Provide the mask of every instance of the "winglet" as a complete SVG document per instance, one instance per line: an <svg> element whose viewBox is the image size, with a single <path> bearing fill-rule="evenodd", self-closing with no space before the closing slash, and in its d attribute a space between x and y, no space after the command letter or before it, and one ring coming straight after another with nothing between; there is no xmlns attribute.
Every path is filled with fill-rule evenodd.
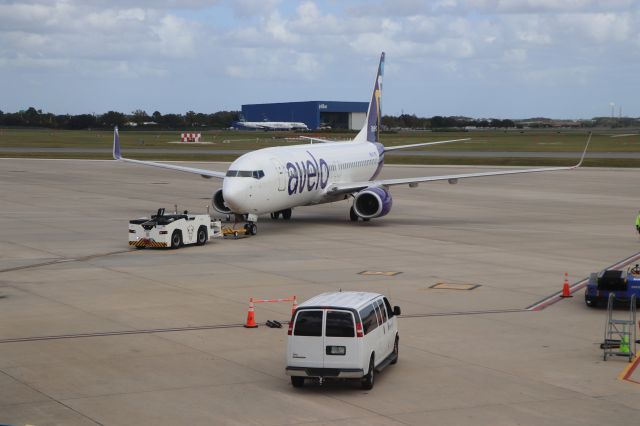
<svg viewBox="0 0 640 426"><path fill-rule="evenodd" d="M385 52L382 52L376 77L374 84L372 96L370 101L366 119L363 127L353 140L356 141L361 142L366 141L375 143L379 142L379 133L381 121L381 100L382 82L384 71Z"/></svg>
<svg viewBox="0 0 640 426"><path fill-rule="evenodd" d="M121 155L119 137L118 128L116 125L114 128L114 133L113 154L113 158L117 160L121 159Z"/></svg>
<svg viewBox="0 0 640 426"><path fill-rule="evenodd" d="M589 132L588 138L581 157L580 160L576 166L573 167L576 168L577 168L581 166L583 162L586 155L589 144L591 140L592 134L592 132Z"/></svg>

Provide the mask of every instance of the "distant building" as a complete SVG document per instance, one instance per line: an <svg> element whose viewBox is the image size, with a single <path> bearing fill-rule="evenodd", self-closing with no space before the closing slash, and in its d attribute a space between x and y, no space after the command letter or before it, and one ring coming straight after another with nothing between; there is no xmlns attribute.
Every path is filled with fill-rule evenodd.
<svg viewBox="0 0 640 426"><path fill-rule="evenodd" d="M291 102L242 105L242 118L249 122L259 122L263 121L276 122L304 122L308 128L314 130L323 128L359 130L364 124L368 107L368 102L313 101Z"/></svg>

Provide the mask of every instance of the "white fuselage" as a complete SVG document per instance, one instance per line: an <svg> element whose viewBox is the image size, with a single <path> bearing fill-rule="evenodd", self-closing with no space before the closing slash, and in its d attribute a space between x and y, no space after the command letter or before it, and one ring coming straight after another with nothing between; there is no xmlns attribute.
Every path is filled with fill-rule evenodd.
<svg viewBox="0 0 640 426"><path fill-rule="evenodd" d="M249 129L264 130L308 130L308 126L304 123L300 122L238 122L237 127Z"/></svg>
<svg viewBox="0 0 640 426"><path fill-rule="evenodd" d="M223 182L223 193L226 205L236 214L264 214L301 206L330 202L344 199L344 195L327 195L332 184L369 181L378 173L383 161L382 145L368 142L332 142L327 143L266 148L244 154L232 163Z"/></svg>

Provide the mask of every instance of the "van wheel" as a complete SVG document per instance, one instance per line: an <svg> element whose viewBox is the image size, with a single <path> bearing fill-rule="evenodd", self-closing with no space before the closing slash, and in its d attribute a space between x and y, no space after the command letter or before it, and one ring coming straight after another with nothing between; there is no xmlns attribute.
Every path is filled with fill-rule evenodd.
<svg viewBox="0 0 640 426"><path fill-rule="evenodd" d="M202 226L198 229L197 236L197 240L196 244L199 245L204 245L207 241L207 232L206 227Z"/></svg>
<svg viewBox="0 0 640 426"><path fill-rule="evenodd" d="M374 355L372 354L370 361L369 369L367 375L365 375L362 379L361 385L362 389L366 390L370 390L373 388L374 384Z"/></svg>
<svg viewBox="0 0 640 426"><path fill-rule="evenodd" d="M291 376L291 382L293 387L298 388L302 388L304 385L304 377L296 376Z"/></svg>
<svg viewBox="0 0 640 426"><path fill-rule="evenodd" d="M173 232L171 239L171 248L174 249L179 248L182 244L182 237L181 232L177 230Z"/></svg>
<svg viewBox="0 0 640 426"><path fill-rule="evenodd" d="M390 362L390 364L395 364L398 362L399 350L399 336L396 335L393 350L393 354L394 358L393 361Z"/></svg>

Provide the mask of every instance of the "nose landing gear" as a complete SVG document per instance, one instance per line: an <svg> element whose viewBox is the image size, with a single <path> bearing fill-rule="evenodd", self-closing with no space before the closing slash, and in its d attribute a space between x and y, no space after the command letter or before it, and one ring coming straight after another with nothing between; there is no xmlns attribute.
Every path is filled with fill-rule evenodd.
<svg viewBox="0 0 640 426"><path fill-rule="evenodd" d="M244 225L245 234L252 235L256 235L257 233L257 226L255 223L251 222Z"/></svg>

